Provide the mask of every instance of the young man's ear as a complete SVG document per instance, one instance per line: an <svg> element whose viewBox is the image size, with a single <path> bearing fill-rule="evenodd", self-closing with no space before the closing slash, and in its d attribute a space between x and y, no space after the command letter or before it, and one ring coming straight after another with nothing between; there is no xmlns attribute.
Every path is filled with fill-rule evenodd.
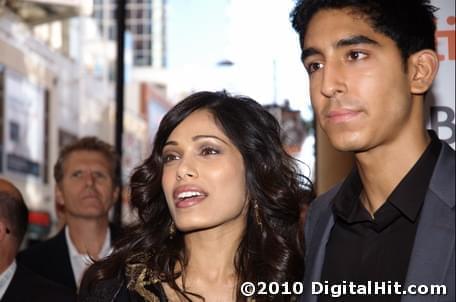
<svg viewBox="0 0 456 302"><path fill-rule="evenodd" d="M430 88L437 73L439 65L439 60L436 52L432 50L428 49L424 49L411 55L408 60L408 69L410 81L410 88L412 94L424 94Z"/></svg>

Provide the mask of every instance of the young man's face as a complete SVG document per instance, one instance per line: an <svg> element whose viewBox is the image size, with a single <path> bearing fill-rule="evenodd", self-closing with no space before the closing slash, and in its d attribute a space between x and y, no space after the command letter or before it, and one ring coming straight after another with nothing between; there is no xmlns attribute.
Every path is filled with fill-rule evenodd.
<svg viewBox="0 0 456 302"><path fill-rule="evenodd" d="M321 126L328 136L334 147L340 150L357 152L369 150L378 146L393 143L411 124L412 101L409 77L404 66L400 51L393 40L382 34L374 31L365 18L346 9L329 9L320 11L313 16L303 40L303 63L309 73L311 99L315 114Z"/></svg>

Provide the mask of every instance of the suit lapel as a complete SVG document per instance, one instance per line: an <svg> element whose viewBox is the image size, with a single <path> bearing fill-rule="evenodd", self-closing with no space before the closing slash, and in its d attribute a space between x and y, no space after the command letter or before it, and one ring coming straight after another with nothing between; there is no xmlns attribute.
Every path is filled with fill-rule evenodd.
<svg viewBox="0 0 456 302"><path fill-rule="evenodd" d="M326 246L330 236L331 230L334 225L334 218L329 206L320 217L315 227L315 232L312 236L312 241L310 242L308 258L306 262L307 266L305 269L309 271L304 282L306 285L305 292L301 300L307 302L316 302L318 297L317 295L311 295L312 285L312 281L320 281L322 268L324 263Z"/></svg>
<svg viewBox="0 0 456 302"><path fill-rule="evenodd" d="M55 257L55 265L54 269L56 270L56 275L59 275L63 279L58 282L76 291L77 289L76 284L70 258L67 242L66 243L65 228L55 237L55 246L56 250L53 256L51 257Z"/></svg>
<svg viewBox="0 0 456 302"><path fill-rule="evenodd" d="M452 266L454 267L455 240L454 191L454 151L450 150L448 146L444 145L432 177L428 192L422 209L414 245L412 252L406 282L406 286L412 284L418 285L423 284L445 284L445 278ZM438 301L439 297L430 295L422 296L404 296L401 302Z"/></svg>
<svg viewBox="0 0 456 302"><path fill-rule="evenodd" d="M423 207L422 214L417 231L415 242L412 252L407 276L406 285L415 284L415 285L426 284L444 284L444 278L450 266L451 257L454 253L455 239L454 234L454 216L449 215L449 209L435 204L439 201L431 200L436 197L428 197ZM405 296L401 302L430 301L437 301L438 296L409 296Z"/></svg>
<svg viewBox="0 0 456 302"><path fill-rule="evenodd" d="M0 299L0 301L7 301L12 302L19 301L24 298L22 296L24 293L23 289L20 288L19 284L24 284L22 271L20 265L17 265L16 270L11 281L4 294L2 299Z"/></svg>

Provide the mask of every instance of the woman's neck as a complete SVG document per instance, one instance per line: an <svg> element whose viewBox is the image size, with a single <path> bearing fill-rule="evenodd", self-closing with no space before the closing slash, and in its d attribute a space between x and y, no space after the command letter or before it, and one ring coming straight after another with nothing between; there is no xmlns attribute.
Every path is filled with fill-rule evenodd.
<svg viewBox="0 0 456 302"><path fill-rule="evenodd" d="M189 233L184 235L186 250L188 261L181 278L177 280L178 286L186 291L200 295L204 297L206 301L236 301L236 289L238 278L235 266L235 260L239 245L244 233L245 225L234 225L224 224L224 225L209 229Z"/></svg>
<svg viewBox="0 0 456 302"><path fill-rule="evenodd" d="M206 278L215 281L222 280L226 278L235 275L235 267L234 263L236 255L243 233L243 229L234 228L220 227L221 228L210 229L196 232L185 235L185 243L188 260L188 264L185 270L187 277L193 279L192 275L194 272L196 276Z"/></svg>

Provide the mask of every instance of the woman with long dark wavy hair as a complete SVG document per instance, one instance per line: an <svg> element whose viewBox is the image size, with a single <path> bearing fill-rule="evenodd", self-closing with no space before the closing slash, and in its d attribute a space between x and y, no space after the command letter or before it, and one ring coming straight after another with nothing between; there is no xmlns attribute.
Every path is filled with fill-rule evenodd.
<svg viewBox="0 0 456 302"><path fill-rule="evenodd" d="M248 298L241 294L240 287L243 282L290 282L301 281L303 274L303 250L301 234L300 209L314 196L311 184L299 171L294 160L282 148L279 124L271 114L255 101L246 97L233 97L224 92L200 92L191 95L179 103L166 114L160 124L151 154L133 173L130 184L131 202L138 215L138 221L125 231L126 236L115 245L114 252L106 259L93 265L85 275L80 294L81 301L294 301L292 295L258 295Z"/></svg>

